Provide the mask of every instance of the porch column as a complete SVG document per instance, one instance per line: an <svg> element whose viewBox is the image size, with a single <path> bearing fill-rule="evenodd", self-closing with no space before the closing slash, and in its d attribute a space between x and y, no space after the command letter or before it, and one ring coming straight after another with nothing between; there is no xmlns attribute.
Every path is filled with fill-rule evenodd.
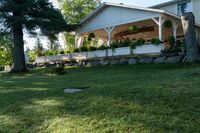
<svg viewBox="0 0 200 133"><path fill-rule="evenodd" d="M173 35L175 39L176 41L177 39L177 30L179 23L178 22L174 22L172 21L173 34Z"/></svg>
<svg viewBox="0 0 200 133"><path fill-rule="evenodd" d="M163 41L163 27L162 27L165 20L165 18L162 18L164 17L160 15L158 18L158 21L156 18L152 18L153 21L158 25L159 29L159 40L162 41Z"/></svg>
<svg viewBox="0 0 200 133"><path fill-rule="evenodd" d="M75 44L76 48L80 48L82 46L83 40L83 36L79 33L78 32L75 36Z"/></svg>
<svg viewBox="0 0 200 133"><path fill-rule="evenodd" d="M108 46L110 47L112 38L112 31L114 30L115 26L110 26L112 27L107 27L103 29L107 32L108 36L108 40L107 45Z"/></svg>

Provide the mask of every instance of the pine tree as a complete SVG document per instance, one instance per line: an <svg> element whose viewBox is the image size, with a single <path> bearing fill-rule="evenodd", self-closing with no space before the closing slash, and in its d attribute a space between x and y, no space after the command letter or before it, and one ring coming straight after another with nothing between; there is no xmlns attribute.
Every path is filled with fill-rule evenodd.
<svg viewBox="0 0 200 133"><path fill-rule="evenodd" d="M12 70L12 72L22 72L27 71L26 65L25 63L24 48L24 44L23 35L25 31L27 31L31 34L35 34L36 29L40 29L40 30L44 35L55 34L56 34L62 31L70 31L75 27L67 24L59 10L54 8L52 4L47 0L1 0L0 3L0 32L3 34L11 33L13 37L14 50L13 55L14 66Z"/></svg>

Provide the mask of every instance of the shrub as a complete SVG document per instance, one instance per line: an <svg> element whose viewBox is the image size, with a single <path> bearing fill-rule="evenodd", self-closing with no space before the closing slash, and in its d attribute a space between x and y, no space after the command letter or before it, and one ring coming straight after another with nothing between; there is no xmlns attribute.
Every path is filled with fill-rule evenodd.
<svg viewBox="0 0 200 133"><path fill-rule="evenodd" d="M155 45L159 45L161 42L158 38L154 38L151 40L151 44Z"/></svg>
<svg viewBox="0 0 200 133"><path fill-rule="evenodd" d="M79 48L75 48L74 51L75 52L80 52L80 49Z"/></svg>
<svg viewBox="0 0 200 133"><path fill-rule="evenodd" d="M80 50L81 52L85 52L89 50L88 49L87 47L81 47Z"/></svg>
<svg viewBox="0 0 200 133"><path fill-rule="evenodd" d="M4 71L4 67L1 67L0 65L0 71Z"/></svg>
<svg viewBox="0 0 200 133"><path fill-rule="evenodd" d="M88 36L87 40L90 41L92 41L93 38L95 38L95 34L94 33L90 33Z"/></svg>
<svg viewBox="0 0 200 133"><path fill-rule="evenodd" d="M89 46L89 51L96 51L98 49L95 47L91 46L90 48Z"/></svg>
<svg viewBox="0 0 200 133"><path fill-rule="evenodd" d="M137 43L136 42L132 42L130 45L131 50L132 49L135 49L137 47Z"/></svg>
<svg viewBox="0 0 200 133"><path fill-rule="evenodd" d="M119 43L119 47L128 47L131 43L132 42L128 39L127 39L124 41Z"/></svg>
<svg viewBox="0 0 200 133"><path fill-rule="evenodd" d="M60 51L60 54L65 54L65 51Z"/></svg>
<svg viewBox="0 0 200 133"><path fill-rule="evenodd" d="M61 75L65 74L65 71L64 66L60 66L56 67L51 67L46 69L46 73L48 74L52 74Z"/></svg>
<svg viewBox="0 0 200 133"><path fill-rule="evenodd" d="M175 42L175 37L174 36L170 36L169 39L169 44L171 47L172 49L175 45L176 41Z"/></svg>
<svg viewBox="0 0 200 133"><path fill-rule="evenodd" d="M138 39L136 42L137 46L140 46L145 44L145 40L142 38Z"/></svg>
<svg viewBox="0 0 200 133"><path fill-rule="evenodd" d="M48 56L57 55L58 53L58 51L54 49L49 49L51 50L48 50L44 52L44 56Z"/></svg>
<svg viewBox="0 0 200 133"><path fill-rule="evenodd" d="M114 49L119 47L118 42L113 42L110 47L110 48Z"/></svg>
<svg viewBox="0 0 200 133"><path fill-rule="evenodd" d="M97 49L100 50L104 50L108 49L108 47L103 45L102 45Z"/></svg>

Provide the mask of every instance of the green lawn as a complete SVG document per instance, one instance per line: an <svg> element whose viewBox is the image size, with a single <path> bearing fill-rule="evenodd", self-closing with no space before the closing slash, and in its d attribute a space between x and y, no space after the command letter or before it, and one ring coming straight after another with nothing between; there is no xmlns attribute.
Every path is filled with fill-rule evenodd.
<svg viewBox="0 0 200 133"><path fill-rule="evenodd" d="M111 66L88 68L75 68L67 69L67 74L61 76L51 75L47 75L41 70L32 71L28 74L15 75L7 74L0 74L0 132L5 133L34 133L38 132L53 133L137 133L182 133L187 132L196 133L200 132L200 65L187 66L173 65L142 65L128 66ZM73 94L64 94L63 90L68 87L88 87L84 92Z"/></svg>

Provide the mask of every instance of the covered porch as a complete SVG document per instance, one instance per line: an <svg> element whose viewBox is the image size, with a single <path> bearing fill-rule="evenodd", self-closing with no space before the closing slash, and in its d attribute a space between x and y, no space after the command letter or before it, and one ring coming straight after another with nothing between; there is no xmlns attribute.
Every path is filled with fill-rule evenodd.
<svg viewBox="0 0 200 133"><path fill-rule="evenodd" d="M94 33L95 37L98 41L98 47L102 45L111 46L112 42L129 40L131 42L137 41L137 40L142 38L145 42L145 45L151 45L152 39L158 38L161 42L168 41L169 36L174 36L175 40L182 40L184 36L183 35L183 31L180 18L175 15L165 12L166 11L152 9L121 5L122 4L111 4L105 3L98 8L84 20L81 23L81 25L76 34L76 47L79 48L83 45L84 36L88 36L90 33ZM164 25L165 21L171 21L171 28L166 28ZM137 27L137 31L131 32L129 30L132 26ZM147 47L147 52L150 47ZM159 46L160 50L164 47L160 47ZM158 53L158 50L154 51Z"/></svg>

